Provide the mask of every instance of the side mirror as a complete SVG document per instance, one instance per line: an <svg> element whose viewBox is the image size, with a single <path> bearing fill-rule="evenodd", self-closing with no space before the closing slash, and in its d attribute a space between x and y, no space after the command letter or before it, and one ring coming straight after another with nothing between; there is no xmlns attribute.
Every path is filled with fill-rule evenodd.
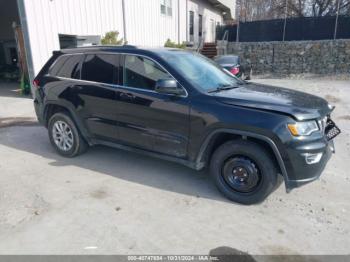
<svg viewBox="0 0 350 262"><path fill-rule="evenodd" d="M156 84L155 91L162 94L175 95L182 95L185 93L183 89L181 88L179 88L177 81L173 79L161 79L156 82Z"/></svg>

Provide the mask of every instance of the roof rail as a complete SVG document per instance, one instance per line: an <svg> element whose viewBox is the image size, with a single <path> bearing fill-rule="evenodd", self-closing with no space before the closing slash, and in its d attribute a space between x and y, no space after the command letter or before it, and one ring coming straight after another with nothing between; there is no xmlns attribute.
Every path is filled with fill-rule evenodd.
<svg viewBox="0 0 350 262"><path fill-rule="evenodd" d="M121 46L125 48L130 48L137 49L137 46L133 45L132 45L125 44Z"/></svg>
<svg viewBox="0 0 350 262"><path fill-rule="evenodd" d="M132 49L131 48L135 49L138 47L134 45L129 45L125 44L123 45L95 45L91 46L77 47L80 48L95 48L93 47L98 48L128 48Z"/></svg>
<svg viewBox="0 0 350 262"><path fill-rule="evenodd" d="M93 45L89 46L85 46L79 47L67 48L55 51L53 51L53 54L59 54L63 52L67 52L76 50L87 49L87 50L89 49L93 50L96 49L100 49L119 48L132 49L136 49L139 47L132 45Z"/></svg>

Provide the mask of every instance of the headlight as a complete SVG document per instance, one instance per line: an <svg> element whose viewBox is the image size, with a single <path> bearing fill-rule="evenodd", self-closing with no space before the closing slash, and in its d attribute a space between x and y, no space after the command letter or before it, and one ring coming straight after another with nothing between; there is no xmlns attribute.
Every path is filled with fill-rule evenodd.
<svg viewBox="0 0 350 262"><path fill-rule="evenodd" d="M290 132L291 132L293 136L306 136L310 135L314 132L320 130L316 121L308 121L306 122L298 122L294 124L288 124L288 128Z"/></svg>

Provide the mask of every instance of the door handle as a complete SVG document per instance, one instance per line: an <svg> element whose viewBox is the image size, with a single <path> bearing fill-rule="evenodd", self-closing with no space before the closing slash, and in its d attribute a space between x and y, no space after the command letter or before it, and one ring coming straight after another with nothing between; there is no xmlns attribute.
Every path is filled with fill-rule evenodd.
<svg viewBox="0 0 350 262"><path fill-rule="evenodd" d="M70 88L74 90L74 89L78 91L83 90L83 86L79 85L73 85L73 84L69 86Z"/></svg>
<svg viewBox="0 0 350 262"><path fill-rule="evenodd" d="M134 100L135 98L135 96L133 94L129 93L120 93L120 98L126 100Z"/></svg>

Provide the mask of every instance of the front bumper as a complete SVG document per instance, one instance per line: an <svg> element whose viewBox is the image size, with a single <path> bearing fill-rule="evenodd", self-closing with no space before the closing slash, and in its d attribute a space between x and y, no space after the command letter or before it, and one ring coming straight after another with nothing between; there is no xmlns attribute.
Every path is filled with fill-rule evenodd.
<svg viewBox="0 0 350 262"><path fill-rule="evenodd" d="M325 138L320 141L318 141L311 143L307 143L291 148L287 150L288 157L288 161L286 161L288 165L287 169L288 171L288 177L285 177L285 183L287 191L288 192L294 188L296 188L316 180L320 177L332 155L335 151L334 144L333 140L327 142ZM310 154L322 154L322 156L318 162L311 164L307 163L306 159L306 155Z"/></svg>

